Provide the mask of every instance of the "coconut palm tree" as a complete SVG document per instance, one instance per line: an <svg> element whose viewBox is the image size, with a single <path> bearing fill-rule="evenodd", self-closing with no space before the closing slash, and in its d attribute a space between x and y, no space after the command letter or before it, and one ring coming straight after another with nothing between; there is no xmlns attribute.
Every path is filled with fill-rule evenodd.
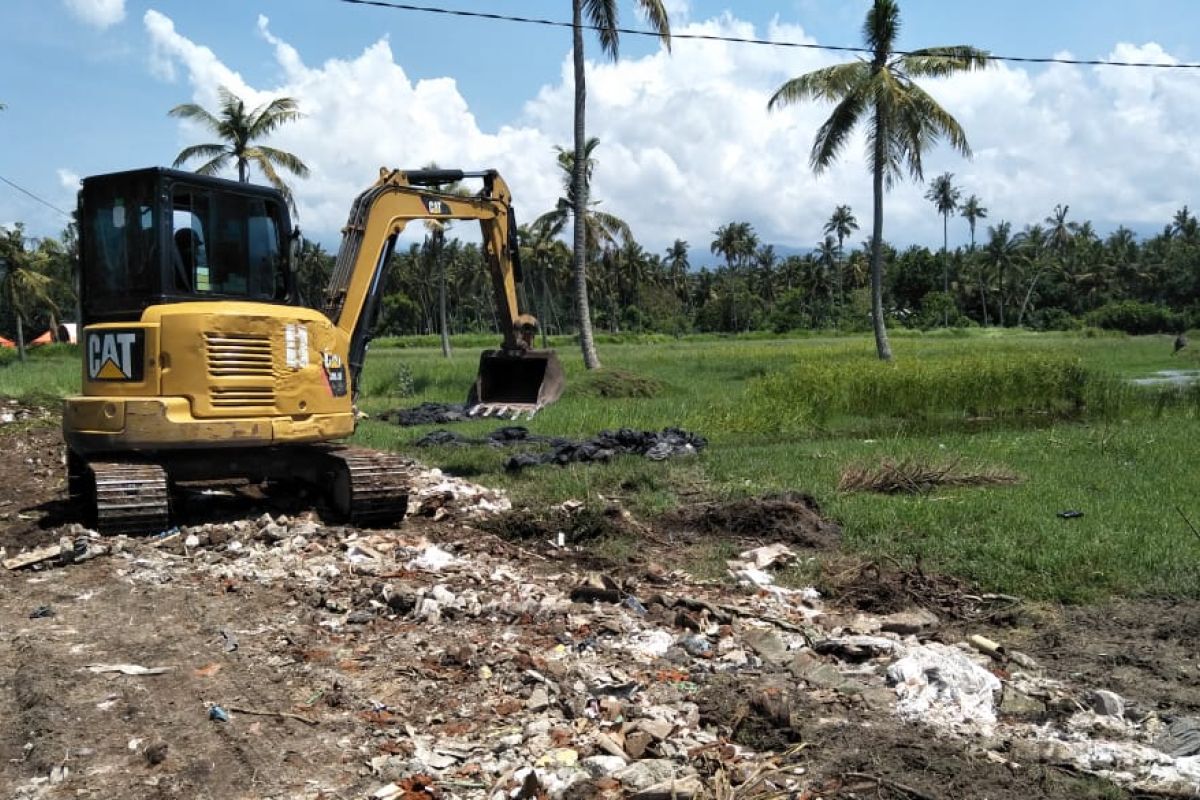
<svg viewBox="0 0 1200 800"><path fill-rule="evenodd" d="M942 138L966 157L971 152L960 124L915 82L914 78L947 76L962 71L983 68L990 63L986 52L967 46L934 47L901 54L894 51L900 27L900 15L896 0L875 0L865 19L863 34L872 57L813 71L783 83L768 102L770 110L812 99L835 103L834 111L817 132L810 156L810 165L818 174L830 166L845 146L855 125L861 120L867 125L868 163L873 175L872 313L878 358L891 360L882 304L883 195L907 171L915 180L923 177L922 155L926 149Z"/></svg>
<svg viewBox="0 0 1200 800"><path fill-rule="evenodd" d="M823 227L823 234L836 236L837 242L837 290L839 307L844 301L842 279L842 273L844 269L844 240L860 228L849 205L838 205L829 219Z"/></svg>
<svg viewBox="0 0 1200 800"><path fill-rule="evenodd" d="M583 30L585 10L591 27L597 30L602 51L615 61L618 57L619 41L618 0L572 0L574 89L574 139L572 183L573 247L573 269L575 300L580 330L580 341L585 367L593 370L601 366L593 339L587 289L587 260L588 256L586 218L589 209L587 180L585 170L587 164L585 55ZM670 50L670 32L669 19L663 0L636 0L636 5L644 14L651 27L658 33L664 45Z"/></svg>
<svg viewBox="0 0 1200 800"><path fill-rule="evenodd" d="M985 248L986 264L994 270L998 280L998 296L999 323L1001 327L1005 327L1005 310L1007 299L1005 280L1010 270L1014 269L1022 252L1022 244L1019 237L1013 237L1011 223L1002 220L995 226L990 226L988 230L989 240Z"/></svg>
<svg viewBox="0 0 1200 800"><path fill-rule="evenodd" d="M584 228L584 248L589 255L608 246L615 246L619 241L632 236L628 224L614 215L599 210L600 201L589 200L580 218ZM562 174L564 195L557 200L555 208L537 218L533 225L545 227L551 236L559 235L576 213L574 176L575 152L556 145L557 164ZM599 138L593 137L587 141L584 151L585 194L590 194L590 181L597 162L593 155L599 144Z"/></svg>
<svg viewBox="0 0 1200 800"><path fill-rule="evenodd" d="M976 227L978 220L987 218L988 209L982 205L980 200L976 195L972 194L963 202L959 208L961 216L967 220L969 226L971 242L971 250L974 251L976 244Z"/></svg>
<svg viewBox="0 0 1200 800"><path fill-rule="evenodd" d="M169 116L197 122L220 138L220 142L195 145L184 148L172 163L175 168L197 158L208 159L195 170L200 175L215 175L232 162L236 165L239 182L249 182L251 164L258 167L264 177L294 205L290 189L277 172L277 168L302 178L308 176L309 168L299 157L291 153L256 143L283 125L301 118L296 101L289 97L276 98L248 111L245 102L225 87L219 87L220 106L215 114L195 103L178 104L168 112Z"/></svg>
<svg viewBox="0 0 1200 800"><path fill-rule="evenodd" d="M1169 228L1173 236L1190 242L1200 238L1200 224L1195 216L1190 213L1188 206L1185 205L1174 214Z"/></svg>
<svg viewBox="0 0 1200 800"><path fill-rule="evenodd" d="M958 208L962 190L953 185L953 173L945 172L932 180L924 197L934 204L939 214L943 215L943 248L942 252L943 270L943 292L949 295L948 266L948 216Z"/></svg>

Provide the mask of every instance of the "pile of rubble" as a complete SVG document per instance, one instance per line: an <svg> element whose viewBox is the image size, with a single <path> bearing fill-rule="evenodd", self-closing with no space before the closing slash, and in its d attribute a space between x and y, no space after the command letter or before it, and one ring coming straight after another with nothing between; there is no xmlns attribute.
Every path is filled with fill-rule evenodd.
<svg viewBox="0 0 1200 800"><path fill-rule="evenodd" d="M1185 720L1171 725L1111 693L1045 678L1032 659L981 637L945 643L937 617L920 609L883 616L841 614L825 607L816 591L776 585L777 570L798 556L783 544L749 550L729 564L731 583L701 583L650 564L635 579L576 572L569 549L548 545L535 554L462 525L444 526L436 542L408 529L369 532L326 526L312 518L263 517L187 528L151 540L106 539L75 529L60 556L118 558L120 577L144 589L200 574L231 587L243 582L286 587L294 599L280 615L326 633L369 666L335 673L326 657L289 650L282 630L270 665L307 693L329 698L294 716L316 725L352 714L364 724L343 742L376 800L419 797L518 798L632 797L645 800L719 795L715 787L737 787L739 797L779 796L811 788L804 770L786 749L766 754L737 743L736 720L713 712L715 687L728 684L830 708L806 730L846 724L835 709L857 708L931 730L1014 770L1033 764L1056 764L1101 775L1123 786L1159 793L1200 790L1200 732ZM462 520L506 506L503 497L442 476L417 493L417 509ZM234 708L210 713L211 724L240 724ZM787 707L769 723L787 729ZM312 797L347 787L315 786Z"/></svg>

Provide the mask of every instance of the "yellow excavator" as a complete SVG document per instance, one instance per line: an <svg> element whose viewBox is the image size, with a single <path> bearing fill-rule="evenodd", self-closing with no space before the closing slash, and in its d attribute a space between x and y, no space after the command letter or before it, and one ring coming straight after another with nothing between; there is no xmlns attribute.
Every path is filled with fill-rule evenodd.
<svg viewBox="0 0 1200 800"><path fill-rule="evenodd" d="M82 394L66 399L63 418L69 492L97 528L109 532L157 532L170 526L172 487L177 483L235 480L303 481L326 492L333 510L358 525L383 525L401 520L407 507L409 461L399 455L336 444L355 432L355 400L388 265L399 234L414 220L478 220L503 339L498 350L485 351L467 401L472 412L484 414L533 413L561 396L564 374L554 353L531 348L537 320L518 310L516 284L522 276L510 189L495 171L381 170L378 180L354 200L321 311L305 307L298 296L294 267L298 231L292 229L286 199L273 189L158 167L86 178L79 195ZM474 195L451 194L440 187L470 179L483 181Z"/></svg>

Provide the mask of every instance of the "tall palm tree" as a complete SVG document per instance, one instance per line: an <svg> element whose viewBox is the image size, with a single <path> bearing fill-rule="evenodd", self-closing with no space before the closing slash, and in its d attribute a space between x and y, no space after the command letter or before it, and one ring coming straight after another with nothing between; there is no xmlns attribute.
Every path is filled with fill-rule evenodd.
<svg viewBox="0 0 1200 800"><path fill-rule="evenodd" d="M971 242L971 250L974 251L976 244L976 227L978 220L987 218L988 209L982 205L980 200L976 195L972 194L960 205L960 215L967 220L969 227Z"/></svg>
<svg viewBox="0 0 1200 800"><path fill-rule="evenodd" d="M1034 270L1019 311L1016 326L1021 327L1038 281L1047 266L1046 254L1048 239L1046 231L1040 224L1027 225L1019 235L1025 254L1026 259L1034 265Z"/></svg>
<svg viewBox="0 0 1200 800"><path fill-rule="evenodd" d="M924 197L934 204L939 214L943 215L943 248L942 252L943 272L943 292L949 296L948 263L948 218L950 214L957 210L961 196L961 190L953 184L953 173L945 172L932 180ZM947 322L944 315L943 325Z"/></svg>
<svg viewBox="0 0 1200 800"><path fill-rule="evenodd" d="M838 205L829 219L823 227L823 234L836 236L837 242L837 288L839 307L844 301L842 278L842 273L844 269L844 240L859 229L858 222L849 205Z"/></svg>
<svg viewBox="0 0 1200 800"><path fill-rule="evenodd" d="M1195 216L1190 213L1188 206L1186 204L1174 214L1169 228L1172 235L1189 242L1197 239L1200 235L1200 223Z"/></svg>
<svg viewBox="0 0 1200 800"><path fill-rule="evenodd" d="M583 29L585 10L591 26L597 30L602 51L615 61L619 50L618 0L572 0L574 90L574 141L572 182L573 246L573 269L575 300L580 329L580 341L585 368L595 369L601 366L593 339L587 289L587 242L585 218L588 211L588 187L585 172L587 162L585 57ZM670 50L670 30L668 14L662 0L635 0L637 4L666 47Z"/></svg>
<svg viewBox="0 0 1200 800"><path fill-rule="evenodd" d="M772 109L811 99L836 103L829 119L818 129L809 159L814 172L822 172L836 159L860 119L867 125L868 162L873 175L872 313L878 357L890 361L891 353L883 314L882 293L883 195L907 171L915 180L923 177L922 157L924 150L943 137L964 156L971 155L967 139L959 123L916 83L913 78L946 76L962 71L983 68L990 63L986 52L967 46L934 47L898 54L894 48L901 27L897 0L875 0L865 19L863 35L872 57L814 71L785 82L770 99L768 107Z"/></svg>
<svg viewBox="0 0 1200 800"><path fill-rule="evenodd" d="M725 259L729 270L734 271L744 268L756 252L759 240L750 222L732 222L718 228L714 233L715 239L710 245L710 251L714 254L721 254Z"/></svg>
<svg viewBox="0 0 1200 800"><path fill-rule="evenodd" d="M1013 237L1011 223L1002 220L995 226L990 226L988 230L989 240L985 248L986 262L995 272L998 279L998 295L999 325L1005 327L1005 309L1007 302L1005 280L1008 274L1016 265L1022 251L1022 244L1019 237Z"/></svg>
<svg viewBox="0 0 1200 800"><path fill-rule="evenodd" d="M219 87L220 106L215 114L194 103L179 104L168 112L170 116L197 122L215 134L222 141L185 147L172 163L175 168L197 158L208 159L195 170L200 175L216 175L233 161L237 168L239 182L249 182L251 164L257 166L265 178L292 203L291 190L277 173L278 168L302 178L310 174L307 166L297 155L256 143L283 125L301 118L296 101L289 97L276 98L248 111L244 101L225 87Z"/></svg>

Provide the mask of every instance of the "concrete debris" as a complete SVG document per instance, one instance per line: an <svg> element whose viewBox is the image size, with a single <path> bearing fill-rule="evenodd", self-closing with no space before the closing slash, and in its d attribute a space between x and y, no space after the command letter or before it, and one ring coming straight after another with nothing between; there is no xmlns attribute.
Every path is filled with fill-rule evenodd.
<svg viewBox="0 0 1200 800"><path fill-rule="evenodd" d="M755 568L762 570L773 566L787 564L796 558L795 552L787 546L781 543L777 543L745 551L739 554L739 559L743 562L747 562Z"/></svg>
<svg viewBox="0 0 1200 800"><path fill-rule="evenodd" d="M735 713L753 713L762 697L786 699L768 710L783 725L803 710L806 742L830 722L844 726L847 707L865 723L913 724L913 736L965 737L995 763L1068 765L1136 790L1200 792L1200 720L1180 719L1167 726L1152 712L1138 716L1120 695L1041 676L1032 660L978 635L955 645L927 641L931 632L949 638L936 615L918 608L886 615L825 609L817 592L779 588L768 571L796 558L788 546L770 545L741 552L734 575L767 577L747 590L663 570L591 574L557 548L533 554L463 523L507 504L501 494L428 470L413 495L456 523L372 531L324 525L311 515L250 519L190 526L155 539L69 537L108 553L105 585L144 595L179 586L215 594L286 598L269 624L227 620L204 627L209 651L179 666L200 686L217 692L223 680L257 659L279 675L279 685L247 711L230 693L210 697L227 705L190 708L201 725L236 720L226 732L253 737L258 715L312 724L341 753L337 775L356 774L360 783L313 787L305 796L501 800L623 796L649 800L711 798L717 772L736 789L780 765L780 754L754 753L731 739L728 721L714 720L704 693L719 685L770 687ZM170 668L92 661L138 659L131 649L82 651L72 667L107 676L75 675L109 687L88 697L89 707L120 710L129 678L161 674ZM183 731L157 762L150 748L138 751L139 770L167 775L191 735ZM39 634L70 619L71 593L61 593L58 618L39 621ZM785 790L801 797L810 786L796 772ZM71 783L94 773L89 764L75 768ZM147 679L134 689L152 691L165 681Z"/></svg>
<svg viewBox="0 0 1200 800"><path fill-rule="evenodd" d="M1125 713L1125 706L1124 699L1119 695L1113 692L1105 690L1095 690L1088 696L1088 701L1092 710L1097 714L1119 718L1123 718Z"/></svg>
<svg viewBox="0 0 1200 800"><path fill-rule="evenodd" d="M907 649L904 655L887 669L888 681L895 686L898 698L897 711L903 718L942 727L986 730L996 722L995 703L1002 687L999 679L972 660L960 649L937 643L929 643Z"/></svg>

